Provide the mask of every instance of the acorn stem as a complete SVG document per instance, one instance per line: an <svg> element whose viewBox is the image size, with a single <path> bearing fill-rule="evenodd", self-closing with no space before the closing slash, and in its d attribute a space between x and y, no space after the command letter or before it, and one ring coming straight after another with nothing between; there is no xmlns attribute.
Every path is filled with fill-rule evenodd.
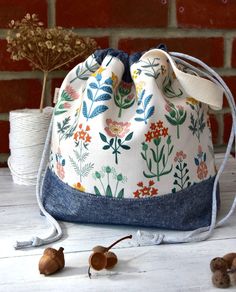
<svg viewBox="0 0 236 292"><path fill-rule="evenodd" d="M114 246L121 241L125 240L126 239L131 239L132 237L132 235L128 235L130 236L126 236L116 241L108 247L107 246L107 251L108 251Z"/></svg>
<svg viewBox="0 0 236 292"><path fill-rule="evenodd" d="M90 269L91 271L91 266L89 266L88 271L88 275L91 280L91 274Z"/></svg>

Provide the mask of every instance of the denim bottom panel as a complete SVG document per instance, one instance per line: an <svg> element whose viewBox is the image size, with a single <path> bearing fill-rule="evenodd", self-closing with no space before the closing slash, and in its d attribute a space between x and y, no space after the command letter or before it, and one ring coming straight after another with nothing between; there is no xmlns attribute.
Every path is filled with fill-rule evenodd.
<svg viewBox="0 0 236 292"><path fill-rule="evenodd" d="M42 196L42 201L45 208L52 216L59 220L74 222L93 223L113 224L132 225L148 227L153 227L176 230L191 230L209 225L211 221L212 199L212 190L215 177L196 184L184 190L158 197L135 199L126 198L122 199L113 198L102 196L98 196L79 191L64 183L48 168L44 180ZM217 193L217 200L219 206L219 187Z"/></svg>

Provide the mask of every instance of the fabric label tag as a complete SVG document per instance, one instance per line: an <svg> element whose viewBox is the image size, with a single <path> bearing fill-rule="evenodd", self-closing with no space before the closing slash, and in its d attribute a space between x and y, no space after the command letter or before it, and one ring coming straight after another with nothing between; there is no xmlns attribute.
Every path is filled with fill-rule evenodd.
<svg viewBox="0 0 236 292"><path fill-rule="evenodd" d="M60 88L55 88L54 94L53 103L56 104L58 99L59 93Z"/></svg>

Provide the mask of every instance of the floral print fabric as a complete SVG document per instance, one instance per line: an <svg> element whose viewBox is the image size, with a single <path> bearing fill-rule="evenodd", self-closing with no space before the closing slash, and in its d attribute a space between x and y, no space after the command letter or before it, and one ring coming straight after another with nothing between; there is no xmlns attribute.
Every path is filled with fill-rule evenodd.
<svg viewBox="0 0 236 292"><path fill-rule="evenodd" d="M180 191L215 175L214 159L212 155L212 149L211 132L208 115L208 105L201 102L185 93L185 89L181 86L165 53L159 50L159 56L141 58L130 66L131 82L124 81L123 77L125 73L126 67L120 59L111 55L104 56L102 63L98 63L93 55L70 71L64 80L59 93L60 97L55 107L50 164L51 169L63 182L80 191L90 193L99 196L106 196L120 199L127 198L139 199L149 197L159 196Z"/></svg>

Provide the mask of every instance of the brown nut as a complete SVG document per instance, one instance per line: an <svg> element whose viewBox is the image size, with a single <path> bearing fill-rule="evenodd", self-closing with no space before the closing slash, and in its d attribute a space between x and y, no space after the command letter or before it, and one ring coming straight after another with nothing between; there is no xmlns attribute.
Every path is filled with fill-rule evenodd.
<svg viewBox="0 0 236 292"><path fill-rule="evenodd" d="M94 253L90 255L89 262L90 267L91 267L95 270L99 271L103 269L104 269L107 264L107 259L104 253L98 252L94 252Z"/></svg>
<svg viewBox="0 0 236 292"><path fill-rule="evenodd" d="M212 272L215 272L216 270L227 271L228 265L226 261L222 258L221 257L217 257L213 259L212 259L210 263L210 268Z"/></svg>
<svg viewBox="0 0 236 292"><path fill-rule="evenodd" d="M228 269L230 269L232 265L233 261L236 257L236 253L229 253L225 255L224 254L223 258L227 263L228 265ZM236 265L236 262L235 263Z"/></svg>
<svg viewBox="0 0 236 292"><path fill-rule="evenodd" d="M39 268L40 274L49 275L50 275L58 271L63 268L64 268L65 265L64 254L63 252L64 248L60 247L58 251L56 249L50 248L45 249L44 253L39 262Z"/></svg>
<svg viewBox="0 0 236 292"><path fill-rule="evenodd" d="M219 288L228 288L230 285L230 278L228 274L227 273L220 270L216 270L213 275L212 278L212 282L214 285L215 286Z"/></svg>
<svg viewBox="0 0 236 292"><path fill-rule="evenodd" d="M117 264L118 260L118 259L115 253L109 251L105 253L105 254L107 258L107 263L105 268L107 269L111 269Z"/></svg>

